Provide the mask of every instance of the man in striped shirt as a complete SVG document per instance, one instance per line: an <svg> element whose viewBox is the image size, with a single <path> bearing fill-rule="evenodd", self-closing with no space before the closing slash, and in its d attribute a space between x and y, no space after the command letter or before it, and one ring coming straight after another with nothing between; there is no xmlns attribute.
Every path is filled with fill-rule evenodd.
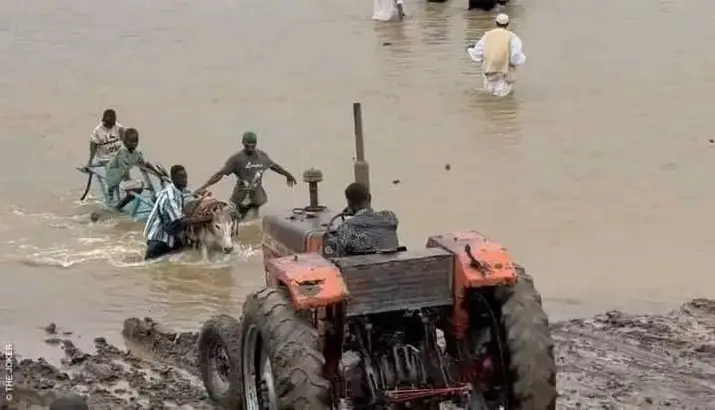
<svg viewBox="0 0 715 410"><path fill-rule="evenodd" d="M144 234L147 240L146 260L157 258L173 252L180 251L183 245L179 239L179 235L187 225L199 222L204 222L203 218L184 218L184 194L187 190L188 178L185 168L181 165L173 165L170 170L172 183L167 185L157 196L155 203L146 223Z"/></svg>

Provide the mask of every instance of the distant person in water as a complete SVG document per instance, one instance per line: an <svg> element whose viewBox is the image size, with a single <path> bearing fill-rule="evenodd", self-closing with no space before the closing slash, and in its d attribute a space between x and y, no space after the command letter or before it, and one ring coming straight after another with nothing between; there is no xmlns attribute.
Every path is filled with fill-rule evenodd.
<svg viewBox="0 0 715 410"><path fill-rule="evenodd" d="M123 146L106 166L106 176L105 181L108 198L113 199L120 190L125 192L125 196L118 201L116 209L120 211L134 199L133 194L140 194L143 190L143 185L142 181L130 179L129 174L132 167L139 166L143 166L160 176L161 172L145 160L142 151L138 148L139 140L139 135L137 129L131 128L126 130L123 140Z"/></svg>
<svg viewBox="0 0 715 410"><path fill-rule="evenodd" d="M469 10L477 9L486 11L490 11L496 7L502 8L509 0L469 0L468 5Z"/></svg>
<svg viewBox="0 0 715 410"><path fill-rule="evenodd" d="M95 127L90 136L89 154L89 158L86 166L89 167L93 165L104 165L110 161L122 147L122 135L125 128L117 122L117 116L115 110L111 109L106 109L103 113L100 123Z"/></svg>
<svg viewBox="0 0 715 410"><path fill-rule="evenodd" d="M512 71L525 63L526 57L522 49L522 41L517 35L508 29L510 20L508 15L501 13L495 17L496 28L486 32L480 40L474 45L467 47L467 52L474 62L481 64L483 72L483 88L494 96L507 96L512 90Z"/></svg>
<svg viewBox="0 0 715 410"><path fill-rule="evenodd" d="M404 0L374 0L374 10L373 19L380 21L401 21L405 17L404 8Z"/></svg>

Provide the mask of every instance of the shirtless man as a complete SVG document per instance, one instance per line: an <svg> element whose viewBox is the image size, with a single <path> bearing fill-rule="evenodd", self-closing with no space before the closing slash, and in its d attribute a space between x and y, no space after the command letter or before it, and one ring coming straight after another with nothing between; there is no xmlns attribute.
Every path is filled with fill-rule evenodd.
<svg viewBox="0 0 715 410"><path fill-rule="evenodd" d="M257 135L251 131L243 133L242 142L244 149L233 155L228 159L222 169L217 172L203 185L194 192L201 194L209 187L217 183L225 176L232 174L236 176L237 182L230 200L235 204L242 218L251 210L256 216L259 208L267 202L267 195L262 186L262 174L269 169L285 177L289 187L296 185L296 179L287 171L275 162L263 151L257 149ZM248 203L243 200L248 197Z"/></svg>

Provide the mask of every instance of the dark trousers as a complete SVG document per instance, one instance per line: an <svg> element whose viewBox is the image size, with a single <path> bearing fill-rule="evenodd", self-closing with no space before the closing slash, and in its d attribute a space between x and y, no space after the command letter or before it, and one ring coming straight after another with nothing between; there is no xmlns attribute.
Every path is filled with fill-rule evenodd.
<svg viewBox="0 0 715 410"><path fill-rule="evenodd" d="M182 249L182 245L178 243L175 244L175 246L171 247L163 241L149 240L147 243L147 248L145 258L145 260L155 259L164 256L168 254L177 252Z"/></svg>

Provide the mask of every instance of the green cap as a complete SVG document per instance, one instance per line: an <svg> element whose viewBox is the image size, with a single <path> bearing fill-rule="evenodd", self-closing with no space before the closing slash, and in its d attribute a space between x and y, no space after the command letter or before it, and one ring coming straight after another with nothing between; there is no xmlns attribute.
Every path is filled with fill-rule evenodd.
<svg viewBox="0 0 715 410"><path fill-rule="evenodd" d="M247 143L256 144L257 142L257 134L251 131L248 131L243 133L242 138L242 143Z"/></svg>

